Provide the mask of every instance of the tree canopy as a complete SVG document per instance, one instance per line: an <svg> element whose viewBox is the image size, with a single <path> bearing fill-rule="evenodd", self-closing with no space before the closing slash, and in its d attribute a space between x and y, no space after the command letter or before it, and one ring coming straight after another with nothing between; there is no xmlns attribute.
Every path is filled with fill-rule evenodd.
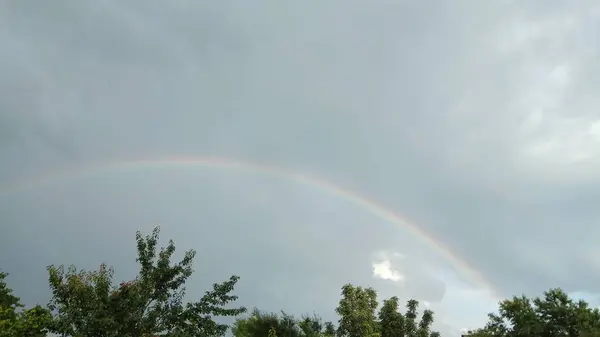
<svg viewBox="0 0 600 337"><path fill-rule="evenodd" d="M239 278L234 275L228 280L221 283L217 283L198 300L189 302L184 301L185 289L184 284L192 273L192 263L196 252L192 250L186 252L182 260L176 263L170 262L175 250L174 242L170 240L167 246L158 250L159 229L157 226L150 235L144 236L138 231L136 235L139 272L134 279L113 285L113 270L103 264L95 271L77 270L73 265L67 269L63 266L48 266L49 284L53 297L48 307L54 316L47 330L64 336L105 336L110 337L165 336L223 336L229 326L215 322L215 316L238 316L246 311L245 307L227 308L228 304L238 299L232 293Z"/></svg>
<svg viewBox="0 0 600 337"><path fill-rule="evenodd" d="M499 336L515 337L520 336L548 336L552 337L567 336L600 336L600 311L596 308L591 308L588 303L582 300L576 301L570 298L563 290L556 288L545 292L542 297L530 298L523 296L515 297L500 302L498 313L492 313L488 315L489 321L485 327L469 332L469 336L476 337Z"/></svg>
<svg viewBox="0 0 600 337"><path fill-rule="evenodd" d="M240 277L233 275L225 281L216 283L198 299L186 299L184 285L193 272L192 265L196 251L188 250L179 262L171 261L176 249L173 241L158 249L159 230L156 226L150 235L136 234L138 273L134 279L114 283L114 270L104 263L92 271L78 269L74 266L52 265L47 268L52 299L46 306L38 305L26 309L8 285L9 274L0 270L0 337L44 337L52 333L66 337L221 337L226 335L230 326L222 322L219 317L235 318L229 332L235 337L439 337L440 333L433 330L435 314L429 308L419 312L419 302L414 299L408 300L403 307L397 295L380 301L375 289L346 284L341 287L340 299L335 310L338 318L337 322L325 321L316 313L295 316L284 311L277 313L262 311L257 308L248 312L245 307L233 305L237 298L233 291ZM498 312L488 314L488 323L484 326L464 334L471 337L574 337L600 337L600 311L582 300L571 299L563 290L557 288L546 291L541 297L516 296L499 302Z"/></svg>

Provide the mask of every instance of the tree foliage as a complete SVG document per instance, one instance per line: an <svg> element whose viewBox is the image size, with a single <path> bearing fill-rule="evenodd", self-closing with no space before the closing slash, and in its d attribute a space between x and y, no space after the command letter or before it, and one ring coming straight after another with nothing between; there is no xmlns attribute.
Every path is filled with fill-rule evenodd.
<svg viewBox="0 0 600 337"><path fill-rule="evenodd" d="M233 325L232 330L234 337L243 337L266 336L274 334L278 337L329 337L335 335L335 328L331 322L323 322L321 318L316 315L304 315L299 319L282 311L280 314L263 312L255 308L248 317L242 318L238 318Z"/></svg>
<svg viewBox="0 0 600 337"><path fill-rule="evenodd" d="M466 335L473 337L509 337L532 336L557 337L569 336L595 337L600 336L600 311L596 308L591 308L584 300L574 301L562 290L557 288L545 292L542 297L530 298L525 296L515 297L500 302L498 313L490 313L488 322L485 327L470 332Z"/></svg>
<svg viewBox="0 0 600 337"><path fill-rule="evenodd" d="M19 297L13 295L13 291L7 285L5 281L8 274L0 271L0 337L38 337L45 336L48 330L47 329L52 318L49 310L38 305L32 308L23 310L24 306L20 302Z"/></svg>
<svg viewBox="0 0 600 337"><path fill-rule="evenodd" d="M140 232L136 233L138 273L135 278L117 284L113 282L114 274L113 269L102 263L97 270L87 271L61 265L48 267L48 279L53 298L46 307L39 305L26 309L6 282L8 274L0 271L0 337L45 337L50 332L67 337L223 337L230 326L219 322L217 317L236 317L231 330L234 337L440 337L439 333L433 330L434 312L426 308L419 314L419 301L412 299L408 300L403 311L398 296L393 296L380 302L374 289L346 284L341 289L341 296L335 311L338 317L337 326L315 314L296 317L283 311L279 313L269 313L256 309L241 318L246 311L244 307L229 307L238 298L233 293L239 278L234 275L224 282L216 283L196 301L185 300L185 283L193 273L192 266L195 255L193 250L187 251L179 262L172 262L175 246L172 240L164 247L158 248L159 228L155 227L150 235L143 236ZM488 314L487 325L464 334L471 337L600 337L600 310L581 300L573 300L562 289L549 289L540 297L516 296L500 302L497 312Z"/></svg>
<svg viewBox="0 0 600 337"><path fill-rule="evenodd" d="M379 335L377 327L375 314L378 305L377 298L377 294L375 290L371 288L363 288L349 284L342 286L342 297L335 312L340 316L338 323L337 335L341 337L376 337Z"/></svg>
<svg viewBox="0 0 600 337"><path fill-rule="evenodd" d="M364 288L347 284L342 287L342 296L335 311L339 314L338 328L331 322L325 322L317 315L305 315L298 319L284 312L279 314L262 312L256 308L248 317L236 319L232 329L234 337L254 337L267 336L273 333L280 337L337 337L352 336L361 337L370 336L393 337L438 337L439 333L431 331L431 326L433 322L433 312L425 310L419 320L418 309L418 300L408 300L406 314L399 312L399 297L393 297L384 301L378 313L377 312L378 305L377 292L372 288Z"/></svg>
<svg viewBox="0 0 600 337"><path fill-rule="evenodd" d="M133 280L122 282L117 286L113 286L113 270L104 264L96 271L78 270L73 266L65 270L64 266L48 266L49 282L53 297L49 306L55 315L50 330L58 334L77 337L82 336L131 337L156 335L169 336L224 336L228 325L218 323L212 318L216 316L235 316L245 312L245 307L225 308L238 297L232 294L238 279L237 275L224 282L214 284L212 289L196 302L184 302L185 289L183 286L192 273L192 264L195 254L194 250L186 251L182 260L177 263L170 263L175 250L174 241L169 241L168 245L158 250L159 229L157 226L151 234L144 237L139 231L136 235L139 273Z"/></svg>

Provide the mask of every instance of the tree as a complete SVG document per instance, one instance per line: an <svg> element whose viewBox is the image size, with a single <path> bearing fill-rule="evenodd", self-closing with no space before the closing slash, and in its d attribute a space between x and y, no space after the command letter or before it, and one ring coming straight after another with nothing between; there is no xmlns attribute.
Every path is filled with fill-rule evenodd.
<svg viewBox="0 0 600 337"><path fill-rule="evenodd" d="M65 271L64 266L48 266L49 281L53 296L49 306L54 314L51 331L64 336L109 337L170 336L168 337L223 336L229 326L214 321L213 316L236 316L246 311L244 307L229 309L225 306L238 299L232 293L239 278L235 276L224 282L215 284L199 301L184 303L185 288L183 286L192 273L192 264L196 251L187 251L180 262L172 264L171 259L175 251L174 241L170 240L167 246L157 251L160 228L155 226L153 233L144 237L140 232L136 232L137 250L137 261L140 267L138 276L133 280L122 282L117 286L113 285L113 270L103 263L97 271L78 271L73 265Z"/></svg>
<svg viewBox="0 0 600 337"><path fill-rule="evenodd" d="M376 291L372 288L364 288L347 284L342 287L342 296L336 309L336 313L340 316L337 334L341 337L374 337L379 336L375 314L378 304Z"/></svg>
<svg viewBox="0 0 600 337"><path fill-rule="evenodd" d="M272 333L279 337L332 337L335 333L335 328L331 322L322 323L322 319L316 315L303 315L301 319L297 319L293 316L282 311L280 314L262 312L255 308L248 317L242 318L238 318L234 323L232 330L234 337L262 337L270 335Z"/></svg>
<svg viewBox="0 0 600 337"><path fill-rule="evenodd" d="M146 236L136 232L138 273L134 279L113 285L113 269L104 264L94 271L79 270L75 267L49 266L48 270L52 299L46 309L38 305L26 310L5 280L9 274L0 271L0 337L45 337L49 331L67 337L223 337L229 326L215 321L216 316L237 316L247 311L244 307L227 308L238 297L232 294L239 278L235 275L225 282L217 283L196 302L184 302L186 282L193 272L192 265L195 254L193 250L185 252L183 259L176 263L170 262L176 249L173 241L158 250L159 227L155 227L151 234ZM440 337L439 333L431 330L434 319L433 311L426 309L419 313L419 301L412 299L407 301L404 314L400 309L399 299L395 296L385 300L377 312L379 304L375 289L345 284L341 290L341 297L335 311L339 317L337 329L332 322L325 322L316 314L302 316L298 319L283 311L277 314L254 309L248 316L237 318L232 327L234 337ZM489 319L485 327L466 333L471 337L600 337L600 310L589 306L584 300L572 300L562 289L549 289L540 297L516 296L500 302L498 312L488 314Z"/></svg>
<svg viewBox="0 0 600 337"><path fill-rule="evenodd" d="M431 326L434 320L434 313L429 309L424 310L420 320L418 320L418 310L419 302L413 299L407 302L407 312L403 315L399 311L399 299L395 296L384 301L376 319L375 314L378 305L377 294L373 288L364 288L347 284L342 287L342 297L336 310L340 317L337 334L341 337L439 337L439 333L431 330Z"/></svg>
<svg viewBox="0 0 600 337"><path fill-rule="evenodd" d="M233 335L237 337L263 337L269 335L272 329L278 337L300 337L300 331L297 326L294 318L284 312L281 313L281 317L274 313L268 313L262 312L255 308L247 318L240 318L235 321L232 328Z"/></svg>
<svg viewBox="0 0 600 337"><path fill-rule="evenodd" d="M379 321L379 325L381 337L395 337L399 336L416 337L439 337L439 333L431 330L431 326L434 320L434 313L429 309L424 310L421 319L417 322L418 314L418 308L419 304L417 300L412 299L407 302L407 310L405 315L399 312L399 299L394 296L384 301L378 315Z"/></svg>
<svg viewBox="0 0 600 337"><path fill-rule="evenodd" d="M304 337L321 337L324 333L324 326L322 321L320 317L315 314L311 315L303 315L301 320L297 322L298 325Z"/></svg>
<svg viewBox="0 0 600 337"><path fill-rule="evenodd" d="M380 330L381 337L390 337L405 336L404 316L399 312L399 298L394 296L389 299L383 301L383 304L378 314Z"/></svg>
<svg viewBox="0 0 600 337"><path fill-rule="evenodd" d="M327 321L324 325L323 335L327 337L331 337L335 336L336 332L336 330L335 325L331 322Z"/></svg>
<svg viewBox="0 0 600 337"><path fill-rule="evenodd" d="M38 305L30 309L20 310L24 307L20 302L18 297L13 295L13 291L6 284L5 279L9 274L0 271L0 337L39 337L46 336L51 319L50 311Z"/></svg>
<svg viewBox="0 0 600 337"><path fill-rule="evenodd" d="M546 337L579 336L600 336L600 311L596 308L590 308L586 301L574 301L562 290L557 288L544 292L543 296L532 299L525 296L515 297L500 302L498 314L490 313L488 322L485 327L474 331L470 331L467 335L473 337L501 337L542 336Z"/></svg>

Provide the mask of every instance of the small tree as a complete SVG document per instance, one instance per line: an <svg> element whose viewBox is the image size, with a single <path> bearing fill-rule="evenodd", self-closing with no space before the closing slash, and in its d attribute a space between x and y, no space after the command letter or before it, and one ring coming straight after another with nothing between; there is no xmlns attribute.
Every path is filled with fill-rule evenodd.
<svg viewBox="0 0 600 337"><path fill-rule="evenodd" d="M0 337L41 337L46 336L51 319L50 311L38 305L33 308L24 310L19 298L13 295L12 290L6 284L5 279L9 274L0 271Z"/></svg>
<svg viewBox="0 0 600 337"><path fill-rule="evenodd" d="M140 266L139 274L135 279L112 286L113 270L102 263L98 271L79 271L72 265L66 272L64 266L48 266L49 281L53 296L49 306L54 314L51 331L66 336L130 337L163 336L175 337L223 336L229 326L213 321L213 316L236 316L246 311L245 307L225 308L229 303L237 300L237 296L231 294L239 278L233 275L228 281L215 284L199 301L184 303L185 288L183 286L193 271L192 264L195 254L193 250L187 251L181 261L175 264L171 264L171 258L175 251L175 246L172 240L157 252L160 227L155 227L152 234L144 237L140 232L136 232L137 250L137 261Z"/></svg>
<svg viewBox="0 0 600 337"><path fill-rule="evenodd" d="M263 312L255 308L248 317L237 319L232 328L233 336L238 337L262 337L267 336L273 333L280 337L301 337L301 331L298 326L296 320L293 316L283 312L279 315L275 313Z"/></svg>

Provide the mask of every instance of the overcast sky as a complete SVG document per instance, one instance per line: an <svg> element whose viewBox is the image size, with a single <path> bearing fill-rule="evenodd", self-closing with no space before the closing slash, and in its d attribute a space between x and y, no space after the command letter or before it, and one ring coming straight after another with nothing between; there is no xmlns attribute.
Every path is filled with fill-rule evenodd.
<svg viewBox="0 0 600 337"><path fill-rule="evenodd" d="M517 294L539 295L545 289L558 286L595 302L600 289L599 235L600 169L600 59L597 35L600 5L597 1L441 1L258 1L56 1L4 0L0 6L0 187L93 163L175 156L219 156L307 172L359 193L414 221L481 273L502 296ZM1 230L0 267L11 273L10 283L28 304L48 301L45 265L74 263L81 268L93 268L103 261L115 265L118 279L135 276L134 233L139 229L149 233L154 224L161 224L163 239L174 238L180 249L197 248L196 275L189 285L191 296L200 294L212 283L238 273L240 304L299 313L313 310L331 319L343 283L375 286L382 296L416 297L437 310L437 327L448 336L482 324L496 300L418 237L345 201L311 187L280 178L237 170L145 167L133 170L113 170L0 194ZM392 268L388 281L373 274Z"/></svg>

